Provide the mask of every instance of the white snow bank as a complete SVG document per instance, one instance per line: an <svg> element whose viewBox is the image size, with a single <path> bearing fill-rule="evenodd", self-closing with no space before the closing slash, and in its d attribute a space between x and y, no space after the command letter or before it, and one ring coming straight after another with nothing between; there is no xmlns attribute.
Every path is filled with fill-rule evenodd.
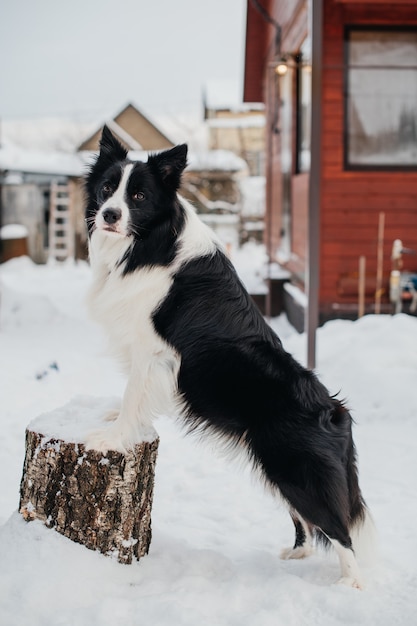
<svg viewBox="0 0 417 626"><path fill-rule="evenodd" d="M43 324L45 331L50 321L62 321L63 317L81 319L85 321L86 314L85 299L85 291L90 275L90 270L87 262L77 262L76 266L72 261L59 264L52 263L47 266L34 264L28 256L21 256L12 259L0 265L0 291L2 299L0 310L0 327Z"/></svg>
<svg viewBox="0 0 417 626"><path fill-rule="evenodd" d="M239 179L239 186L242 197L242 207L241 212L244 217L252 217L263 218L265 214L265 176L249 176L244 178Z"/></svg>
<svg viewBox="0 0 417 626"><path fill-rule="evenodd" d="M240 248L232 248L231 259L243 283L250 294L267 294L267 286L264 280L265 266L267 262L267 255L264 245L259 245L253 242L248 242Z"/></svg>
<svg viewBox="0 0 417 626"><path fill-rule="evenodd" d="M53 323L62 319L54 304L46 296L39 294L33 294L29 296L25 293L20 293L3 284L1 291L2 297L2 305L0 309L0 323L3 328L16 327L21 327L25 325L39 324L44 328L45 323Z"/></svg>
<svg viewBox="0 0 417 626"><path fill-rule="evenodd" d="M0 299L0 311L9 324L0 326L0 411L2 446L0 468L0 623L9 626L135 626L140 622L162 626L206 624L220 626L278 625L293 626L385 626L414 624L416 615L417 553L415 479L417 472L417 393L417 319L409 316L367 316L356 322L336 320L318 330L318 375L331 391L347 398L355 419L354 435L359 455L360 482L379 531L381 561L377 567L366 570L367 588L363 592L332 584L340 574L336 555L319 552L304 561L280 561L279 550L293 542L293 527L285 508L259 485L246 466L241 466L217 448L215 441L184 436L176 422L166 416L155 422L160 438L152 517L153 537L149 556L128 567L78 545L36 522L28 524L16 513L24 453L24 431L29 421L41 413L53 412L76 394L102 398L122 395L125 383L112 361L103 356L104 341L98 329L88 320L82 302L91 278L88 265L34 266L26 259L15 259L0 266L0 288L21 295L20 324L13 324L13 300ZM287 349L304 362L306 351L306 337L291 331L282 318L273 322ZM54 324L36 312L36 324L30 320L35 296L54 303ZM248 260L241 263L250 266L252 251L248 248ZM47 367L56 360L59 370ZM47 373L38 379L39 368Z"/></svg>

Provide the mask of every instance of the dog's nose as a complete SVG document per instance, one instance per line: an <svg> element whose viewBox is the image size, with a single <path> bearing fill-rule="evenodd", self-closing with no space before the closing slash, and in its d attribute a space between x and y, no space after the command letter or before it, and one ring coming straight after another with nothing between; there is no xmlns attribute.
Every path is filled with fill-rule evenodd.
<svg viewBox="0 0 417 626"><path fill-rule="evenodd" d="M110 225L115 223L121 218L122 212L120 209L112 208L108 208L103 212L102 216L105 222Z"/></svg>

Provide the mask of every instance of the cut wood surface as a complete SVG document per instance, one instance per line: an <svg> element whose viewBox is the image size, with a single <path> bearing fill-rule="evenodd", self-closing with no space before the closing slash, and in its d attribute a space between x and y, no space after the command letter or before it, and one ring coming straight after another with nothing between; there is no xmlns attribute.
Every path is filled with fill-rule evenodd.
<svg viewBox="0 0 417 626"><path fill-rule="evenodd" d="M151 540L151 514L155 466L159 440L155 431L150 433L149 440L138 444L126 454L114 451L103 453L85 449L84 441L86 433L103 426L102 419L105 413L117 407L118 401L92 398L78 398L67 405L40 417L30 423L26 431L26 453L21 484L19 509L26 521L41 520L47 526L76 542L107 555L114 555L121 563L131 563L133 558L139 559L148 552Z"/></svg>

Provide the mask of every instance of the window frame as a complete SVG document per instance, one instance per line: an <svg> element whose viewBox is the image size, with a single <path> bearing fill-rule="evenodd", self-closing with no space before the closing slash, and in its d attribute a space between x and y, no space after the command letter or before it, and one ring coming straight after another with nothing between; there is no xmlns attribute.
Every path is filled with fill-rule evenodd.
<svg viewBox="0 0 417 626"><path fill-rule="evenodd" d="M311 169L311 122L310 124L312 103L311 78L310 79L310 88L305 91L303 83L303 72L309 71L311 75L311 59L300 50L294 58L295 62L295 92L294 96L295 118L295 143L294 174L309 174ZM307 166L303 164L303 141L307 127L309 142L308 151L309 157ZM307 94L309 102L308 109L309 123L303 111L303 107L305 94Z"/></svg>
<svg viewBox="0 0 417 626"><path fill-rule="evenodd" d="M349 122L348 118L349 114L348 108L349 102L349 72L350 68L349 61L349 55L350 33L354 31L394 32L408 32L417 33L417 25L406 25L402 24L396 25L366 24L347 24L344 28L344 51L343 94L343 166L345 171L380 171L385 172L390 171L394 172L405 171L417 171L417 164L405 163L386 163L382 164L374 163L353 163L349 161Z"/></svg>

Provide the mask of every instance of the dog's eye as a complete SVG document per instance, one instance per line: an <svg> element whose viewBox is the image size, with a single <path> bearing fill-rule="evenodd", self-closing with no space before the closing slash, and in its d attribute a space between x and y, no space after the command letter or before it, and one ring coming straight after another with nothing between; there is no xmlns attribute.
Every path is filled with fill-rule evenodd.
<svg viewBox="0 0 417 626"><path fill-rule="evenodd" d="M145 196L143 192L140 192L138 191L134 193L133 194L132 196L134 200L140 201L145 199Z"/></svg>
<svg viewBox="0 0 417 626"><path fill-rule="evenodd" d="M101 191L103 196L106 197L110 196L112 192L112 189L110 184L109 183L105 183L102 187Z"/></svg>

